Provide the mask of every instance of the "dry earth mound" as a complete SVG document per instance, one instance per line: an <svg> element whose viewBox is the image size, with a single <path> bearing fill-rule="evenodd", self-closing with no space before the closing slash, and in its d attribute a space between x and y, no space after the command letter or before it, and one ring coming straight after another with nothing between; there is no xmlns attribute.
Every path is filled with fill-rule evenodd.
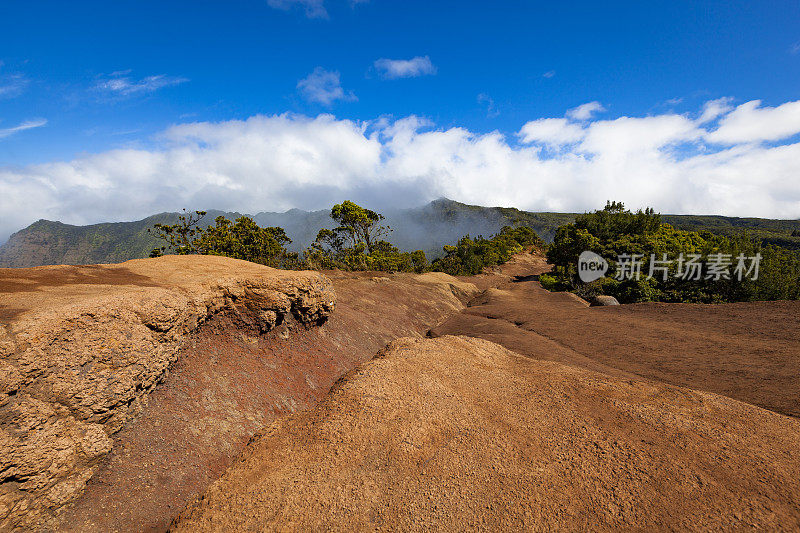
<svg viewBox="0 0 800 533"><path fill-rule="evenodd" d="M60 513L56 529L68 531L163 531L192 498L206 490L241 453L251 436L278 417L311 407L326 395L334 381L358 364L368 360L391 340L410 335L422 336L432 324L464 308L461 298L471 298L478 289L448 276L371 273L326 272L337 293L336 309L323 326L286 331L280 326L266 334L244 330L224 316L212 318L187 340L164 382L153 391L141 415L113 437L115 447L86 486L84 493Z"/></svg>
<svg viewBox="0 0 800 533"><path fill-rule="evenodd" d="M635 375L672 384L721 394L784 414L800 417L800 396L797 389L800 372L800 301L747 302L727 304L682 304L648 303L606 307L588 307L586 302L569 293L551 293L541 287L534 276L549 269L541 256L518 256L491 276L482 276L482 286L493 286L472 299L464 311L450 317L431 331L431 335L467 335L492 341L520 354L540 359L572 364L622 377Z"/></svg>
<svg viewBox="0 0 800 533"><path fill-rule="evenodd" d="M607 530L620 528L710 530L754 529L795 530L800 526L800 459L794 451L800 446L800 421L727 398L643 380L624 380L579 368L522 357L486 340L450 336L431 340L405 339L393 343L375 359L347 375L315 409L275 421L247 450L235 465L174 523L175 531L351 530Z"/></svg>
<svg viewBox="0 0 800 533"><path fill-rule="evenodd" d="M143 410L149 393L164 379L190 334L213 317L223 315L241 328L263 333L281 325L313 325L323 322L333 309L335 295L330 281L319 273L279 271L245 262L217 257L171 257L154 260L138 260L116 265L42 267L22 270L0 269L0 530L16 527L41 527L58 509L79 495L113 445L112 436Z"/></svg>
<svg viewBox="0 0 800 533"><path fill-rule="evenodd" d="M0 529L44 528L67 531L101 531L164 530L185 504L217 478L239 454L254 433L278 417L307 408L323 398L335 380L394 339L411 335L422 336L430 326L459 310L478 291L473 285L442 274L315 273L278 271L250 263L217 257L192 256L133 261L119 265L0 270ZM342 298L333 314L334 290Z"/></svg>

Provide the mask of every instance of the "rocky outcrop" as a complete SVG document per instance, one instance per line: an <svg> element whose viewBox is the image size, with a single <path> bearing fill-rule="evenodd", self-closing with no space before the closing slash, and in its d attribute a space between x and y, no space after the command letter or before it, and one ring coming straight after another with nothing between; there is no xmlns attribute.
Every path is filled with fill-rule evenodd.
<svg viewBox="0 0 800 533"><path fill-rule="evenodd" d="M136 419L112 437L114 448L88 482L82 494L60 511L52 529L58 531L92 532L165 531L174 517L196 496L203 493L236 460L254 434L280 417L311 408L326 397L331 385L353 367L371 359L378 350L397 337L423 336L429 327L464 307L463 301L478 292L474 286L447 275L386 274L334 271L325 273L336 290L336 309L321 327L297 328L289 334L281 325L268 334L244 330L226 316L214 316L191 334L163 382L148 397L147 405Z"/></svg>
<svg viewBox="0 0 800 533"><path fill-rule="evenodd" d="M184 342L200 325L215 315L227 315L240 327L263 333L274 328L308 327L325 321L333 308L335 296L330 280L318 273L280 271L233 259L203 256L173 256L120 264L79 267L58 266L19 270L0 269L0 531L20 527L39 527L58 509L78 495L112 445L111 436L138 415L154 387L163 380Z"/></svg>

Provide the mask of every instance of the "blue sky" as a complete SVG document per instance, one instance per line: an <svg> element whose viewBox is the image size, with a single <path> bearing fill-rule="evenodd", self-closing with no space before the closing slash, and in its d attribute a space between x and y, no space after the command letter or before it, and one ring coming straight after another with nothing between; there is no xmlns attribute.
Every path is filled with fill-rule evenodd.
<svg viewBox="0 0 800 533"><path fill-rule="evenodd" d="M133 216L174 206L161 196L178 194L176 205L211 198L179 184L135 210L90 210L91 199L75 176L97 155L118 149L157 156L197 135L173 139L169 127L186 123L220 124L288 113L299 120L326 114L365 129L365 140L377 129L381 161L394 156L391 144L409 116L418 121L416 133L469 131L466 142L478 152L484 135L501 134L509 166L519 154L522 127L534 120L561 117L581 104L599 102L585 120L610 121L623 117L700 117L708 103L725 97L726 112L757 99L756 109L779 108L800 98L800 1L546 2L483 2L352 0L114 1L6 1L0 4L0 165L0 189L20 195L20 184L48 181L48 187L62 192L13 222L20 225L35 216L58 217L79 222ZM378 182L408 188L434 174L430 193L408 197L408 203L460 189L441 185L462 178L446 164L424 171L407 162L374 172ZM733 202L713 202L713 191L726 188L718 183L706 186L710 199L702 206L676 200L658 207L676 211L720 209L730 214L800 216L800 193L790 186L788 205L770 206L767 201L750 211ZM239 209L297 207L314 208L331 199L365 188L371 177L345 180L329 185L316 183L309 205L302 205L300 191ZM743 145L794 145L796 109L784 108L780 133L736 141ZM601 197L570 200L533 197L517 202L521 208L583 208L606 201ZM98 179L110 194L131 179L120 167ZM255 177L237 174L239 169L215 178L214 186L234 189ZM588 152L586 148L554 151L563 164ZM261 175L260 180L304 181L304 175ZM553 142L533 136L543 160ZM70 180L47 166L70 162ZM700 143L706 151L712 142L690 134L679 142ZM493 200L513 204L518 195L509 191ZM473 201L486 196L474 189L461 199ZM169 168L158 170L159 180L171 180ZM237 207L235 193L219 207ZM645 190L630 201L651 201ZM210 145L205 138L193 147L201 151ZM424 145L415 144L417 157L424 157ZM604 186L602 194L617 192L612 186ZM783 181L771 192L779 196ZM732 149L731 143L710 150ZM536 179L521 184L534 188ZM69 214L83 208L81 217Z"/></svg>

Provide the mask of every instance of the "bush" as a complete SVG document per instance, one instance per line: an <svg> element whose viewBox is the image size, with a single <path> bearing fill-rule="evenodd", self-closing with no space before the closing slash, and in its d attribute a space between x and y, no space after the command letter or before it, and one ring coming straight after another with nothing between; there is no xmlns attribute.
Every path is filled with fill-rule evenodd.
<svg viewBox="0 0 800 533"><path fill-rule="evenodd" d="M632 213L619 203L607 203L603 210L578 216L574 223L559 227L554 241L547 251L548 262L554 266L552 275L566 288L584 297L605 294L614 296L622 303L653 301L710 303L757 300L796 299L800 296L800 257L786 249L770 245L762 245L760 241L745 234L730 237L713 234L707 231L695 232L678 230L661 222L661 217L649 209ZM666 280L659 271L655 270L656 277L648 278L652 257L659 259L665 255L669 258L699 256L700 262L705 264L718 254L729 254L733 262L740 254L748 258L761 254L758 279L708 279L708 271L701 271L700 279L683 279L677 276L678 263L674 262L668 266ZM609 272L614 272L617 267L617 259L624 254L640 254L642 259L640 278L617 279L605 278L588 284L581 281L577 274L578 255L586 249L604 257L609 263ZM555 288L558 283L549 283Z"/></svg>
<svg viewBox="0 0 800 533"><path fill-rule="evenodd" d="M389 242L379 238L390 233L392 229L379 223L384 219L383 215L364 208L349 200L334 206L331 211L331 218L341 225L331 230L327 229L320 230L315 241L305 254L306 263L312 268L321 269L366 270L393 272L423 272L428 265L424 252L420 250L410 253L401 251Z"/></svg>
<svg viewBox="0 0 800 533"><path fill-rule="evenodd" d="M261 227L248 217L240 217L234 223L222 216L217 217L214 225L204 229L198 225L207 212L197 211L188 215L184 209L184 215L179 216L179 223L172 225L157 224L149 231L165 241L166 245L151 251L151 257L158 257L167 251L181 255L193 254L214 255L229 257L280 268L291 268L299 266L298 254L286 251L285 246L291 242L282 227Z"/></svg>
<svg viewBox="0 0 800 533"><path fill-rule="evenodd" d="M485 268L505 263L515 254L535 247L543 249L546 245L531 228L523 226L519 227L506 226L496 235L487 240L481 236L473 240L469 235L462 237L455 246L447 245L443 247L444 256L434 261L431 266L431 270L444 272L453 275L473 275L481 273Z"/></svg>

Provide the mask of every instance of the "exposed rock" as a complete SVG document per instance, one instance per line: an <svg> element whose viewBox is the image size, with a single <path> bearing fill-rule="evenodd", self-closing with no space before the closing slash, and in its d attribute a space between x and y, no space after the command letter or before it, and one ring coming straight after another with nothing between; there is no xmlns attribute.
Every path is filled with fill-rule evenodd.
<svg viewBox="0 0 800 533"><path fill-rule="evenodd" d="M793 452L800 447L800 421L727 398L644 380L618 378L570 366L526 358L485 340L444 336L435 340L403 339L393 343L376 358L348 374L316 408L277 420L252 441L239 461L172 524L175 531L265 531L277 529L342 531L395 530L572 531L581 530L793 530L800 527L800 456Z"/></svg>
<svg viewBox="0 0 800 533"><path fill-rule="evenodd" d="M0 271L0 478L0 530L39 527L58 509L78 495L112 445L110 437L140 412L150 392L164 378L188 335L211 317L223 313L242 327L263 333L282 323L288 327L317 325L326 319L333 308L335 296L330 280L318 273L281 271L237 260L205 256L170 256L157 259L131 261L118 265L62 266Z"/></svg>
<svg viewBox="0 0 800 533"><path fill-rule="evenodd" d="M390 341L400 337L421 336L428 327L465 307L451 285L471 296L478 290L473 286L446 275L432 277L409 274L387 274L379 284L372 280L376 273L330 271L324 274L332 281L337 295L336 309L322 327L297 328L288 335L283 325L266 334L243 330L222 314L211 318L189 337L165 378L148 397L147 405L138 417L112 436L114 447L87 484L82 494L61 511L51 529L84 533L122 531L165 531L171 521L196 495L201 494L236 460L253 435L278 417L310 408L327 395L334 382L355 366L369 360Z"/></svg>
<svg viewBox="0 0 800 533"><path fill-rule="evenodd" d="M591 306L616 306L620 305L618 301L615 297L607 295L598 295L591 298L590 303Z"/></svg>

